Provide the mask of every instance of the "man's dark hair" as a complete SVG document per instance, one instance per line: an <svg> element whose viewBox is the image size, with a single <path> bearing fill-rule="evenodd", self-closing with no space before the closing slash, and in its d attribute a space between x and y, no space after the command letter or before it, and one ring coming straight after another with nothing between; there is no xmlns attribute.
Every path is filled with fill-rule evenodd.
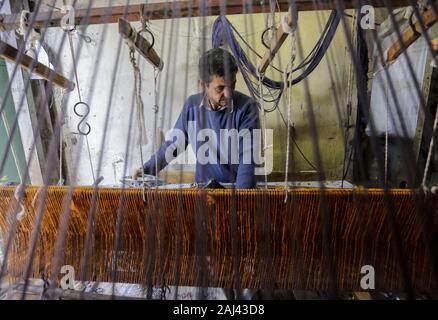
<svg viewBox="0 0 438 320"><path fill-rule="evenodd" d="M238 71L238 69L235 58L227 51L223 49L219 48L215 48L207 51L202 55L199 61L199 72L201 80L206 84L210 83L213 75L224 77L236 74Z"/></svg>

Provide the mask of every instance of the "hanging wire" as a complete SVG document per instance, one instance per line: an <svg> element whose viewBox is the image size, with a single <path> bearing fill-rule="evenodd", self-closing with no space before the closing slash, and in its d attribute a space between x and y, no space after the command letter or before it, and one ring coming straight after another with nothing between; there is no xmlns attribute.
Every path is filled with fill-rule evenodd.
<svg viewBox="0 0 438 320"><path fill-rule="evenodd" d="M350 166L352 160L353 150L353 146L350 142L350 119L352 111L353 105L353 92L354 68L350 64L348 71L348 78L346 98L346 122L344 126L343 119L340 119L341 125L345 128L344 133L344 153L342 171L342 177L341 188L345 187L344 186L344 182L348 174ZM352 39L358 46L359 40L359 29L358 25L357 12L355 12L351 15L353 28L352 33ZM344 57L347 58L348 54L347 48L345 48L345 53ZM331 70L330 63L327 64ZM330 76L332 72L330 69Z"/></svg>
<svg viewBox="0 0 438 320"><path fill-rule="evenodd" d="M284 203L287 203L289 187L288 179L289 167L291 131L291 124L292 92L292 85L287 90L285 97L287 102L286 101L287 107L287 128L286 126L287 142L286 152L285 177L284 186L285 194ZM290 59L286 67L284 74L284 83L288 83L287 75L293 74L291 71L293 68L294 61L296 57L296 37L294 29L290 35L291 54Z"/></svg>
<svg viewBox="0 0 438 320"><path fill-rule="evenodd" d="M59 176L58 185L64 185L63 172L63 126L64 122L65 121L61 120L60 129L59 149L59 169L58 167L59 172ZM64 99L67 92L66 90L63 90L62 96L61 100L60 105L63 106ZM53 102L54 98L53 100L52 98L52 104Z"/></svg>
<svg viewBox="0 0 438 320"><path fill-rule="evenodd" d="M75 104L73 108L74 112L77 116L83 118L79 122L77 126L77 130L80 135L85 136L86 141L88 158L90 165L93 180L93 184L96 184L96 176L94 170L88 136L91 131L91 127L89 123L85 122L88 116L90 112L90 108L87 103L83 102L81 94L78 76L77 69L77 65L73 47L72 35L71 31L65 30L68 34L69 45L73 63L77 92L79 98L79 102ZM82 106L86 109L83 115L78 112L78 106ZM82 123L84 122L87 128L87 132L82 130Z"/></svg>

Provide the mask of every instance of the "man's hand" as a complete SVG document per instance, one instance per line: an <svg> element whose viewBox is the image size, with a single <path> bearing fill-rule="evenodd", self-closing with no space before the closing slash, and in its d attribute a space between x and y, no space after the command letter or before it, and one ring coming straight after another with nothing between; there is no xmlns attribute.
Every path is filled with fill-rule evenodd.
<svg viewBox="0 0 438 320"><path fill-rule="evenodd" d="M133 173L132 175L132 179L136 179L141 176L142 176L143 170L143 168L136 168Z"/></svg>
<svg viewBox="0 0 438 320"><path fill-rule="evenodd" d="M136 179L143 176L143 174L148 175L152 174L150 168L148 167L139 167L141 168L137 168L133 171L132 178L132 179Z"/></svg>

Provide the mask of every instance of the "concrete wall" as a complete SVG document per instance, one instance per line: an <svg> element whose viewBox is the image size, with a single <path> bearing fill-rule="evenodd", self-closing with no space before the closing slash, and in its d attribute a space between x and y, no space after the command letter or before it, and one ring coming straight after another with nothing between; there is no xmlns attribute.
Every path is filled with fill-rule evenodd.
<svg viewBox="0 0 438 320"><path fill-rule="evenodd" d="M90 36L93 43L85 43L78 34L73 36L74 50L82 41L82 49L78 60L77 69L82 99L89 104L91 110L87 121L91 126L91 132L88 137L91 159L95 172L100 165L98 174L104 177L104 184L118 184L119 179L141 163L134 94L134 74L129 58L129 49L119 36L117 24L78 27L78 33ZM316 163L315 144L319 147L327 179L340 179L342 175L344 148L344 126L347 121L347 104L351 103L352 111L349 117L350 126L354 124L356 105L354 82L351 71L352 63L346 47L345 37L340 24L328 54L307 81L311 101L305 96L305 82L292 88L292 120L296 142L311 163ZM151 28L155 36L155 48L164 60L164 68L158 79L159 89L159 108L157 116L157 128L164 133L174 125L186 96L198 92L197 79L197 62L203 47L211 48L211 27L216 17L152 21ZM81 119L73 113L73 107L80 99L75 91L65 97L65 123L63 130L67 158L71 175L67 181L74 184L90 184L93 180L85 139L77 134L77 124ZM155 148L152 139L154 128L154 69L143 59L138 59L142 74L142 96L145 106L146 142L142 147L145 159L149 158ZM304 12L299 15L298 52L297 63L314 47L330 12ZM259 39L265 27L266 15L229 15L229 19L259 53L263 54L265 50ZM267 127L274 129L274 153L273 166L279 180L285 168L286 150L286 128L278 112L267 114ZM60 28L53 28L48 31L46 40L53 54L59 53L61 59L57 65L59 71L73 79L72 60L68 41L60 48L63 32ZM313 179L317 176L307 170L313 170L293 146L290 166L297 179ZM290 48L288 40L280 51L280 56L274 63L282 68L287 64ZM309 111L312 105L318 135L314 138L309 128ZM237 89L247 93L243 80L239 76ZM285 118L287 113L285 103L280 103L280 109ZM282 76L277 72L266 74L280 80ZM80 7L86 7L89 1L78 1ZM105 1L96 1L95 7L105 5ZM133 135L126 149L129 131ZM249 55L254 63L258 62L253 53ZM193 160L193 154L189 154L184 158ZM114 6L124 1L113 1ZM128 171L123 173L125 162ZM75 172L74 167L77 163L79 169ZM352 138L352 129L347 139ZM134 122L130 125L131 116Z"/></svg>

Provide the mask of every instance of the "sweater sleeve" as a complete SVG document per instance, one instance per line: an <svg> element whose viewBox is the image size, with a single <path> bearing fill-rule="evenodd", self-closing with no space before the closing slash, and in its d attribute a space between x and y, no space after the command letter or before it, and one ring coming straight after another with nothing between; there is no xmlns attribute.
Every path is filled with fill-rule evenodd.
<svg viewBox="0 0 438 320"><path fill-rule="evenodd" d="M239 139L239 162L236 179L236 188L252 188L256 187L255 166L253 154L254 140L254 129L260 129L260 124L258 108L256 103L254 100L250 100L248 106L243 114L242 114L239 125L239 132L245 132Z"/></svg>
<svg viewBox="0 0 438 320"><path fill-rule="evenodd" d="M155 175L164 168L174 159L180 154L185 151L188 144L187 124L189 104L189 98L185 103L183 109L180 114L178 118L168 139L164 142L162 144L154 155L152 155L150 159L143 164L144 173L147 174Z"/></svg>

